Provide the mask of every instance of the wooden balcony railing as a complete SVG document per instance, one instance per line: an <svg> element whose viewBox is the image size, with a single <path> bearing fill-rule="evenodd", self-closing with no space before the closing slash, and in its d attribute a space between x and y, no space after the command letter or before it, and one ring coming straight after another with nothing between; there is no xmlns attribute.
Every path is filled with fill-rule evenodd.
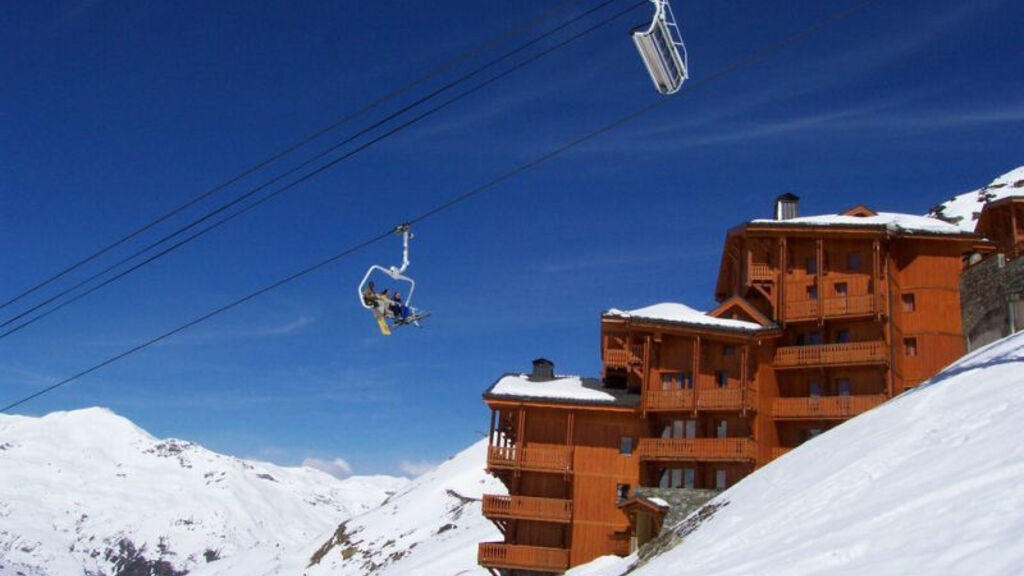
<svg viewBox="0 0 1024 576"><path fill-rule="evenodd" d="M644 392L644 404L646 409L652 411L680 411L693 410L695 407L693 390L672 389L664 390L649 389Z"/></svg>
<svg viewBox="0 0 1024 576"><path fill-rule="evenodd" d="M772 407L772 414L775 419L845 419L853 417L869 410L881 404L886 401L886 395L877 395L815 397L785 398L778 398L774 400Z"/></svg>
<svg viewBox="0 0 1024 576"><path fill-rule="evenodd" d="M739 388L709 388L696 390L696 394L693 389L671 389L667 390L651 389L644 391L644 408L649 411L687 411L698 410L731 411L752 410L756 408L755 393L751 390L746 390Z"/></svg>
<svg viewBox="0 0 1024 576"><path fill-rule="evenodd" d="M498 568L531 570L545 572L563 572L569 568L569 553L567 549L539 547L485 542L478 545L478 564L490 568Z"/></svg>
<svg viewBox="0 0 1024 576"><path fill-rule="evenodd" d="M777 349L773 365L777 368L810 367L814 366L843 365L881 364L887 361L885 345L884 341L871 341L867 342L843 343L821 345L781 347Z"/></svg>
<svg viewBox="0 0 1024 576"><path fill-rule="evenodd" d="M722 439L714 438L680 439L644 438L639 441L637 451L639 458L649 460L723 461L750 461L756 459L756 443L748 439L728 438Z"/></svg>
<svg viewBox="0 0 1024 576"><path fill-rule="evenodd" d="M751 264L749 276L750 281L774 281L776 277L775 271L768 263L755 263L757 262Z"/></svg>
<svg viewBox="0 0 1024 576"><path fill-rule="evenodd" d="M484 516L490 519L519 519L567 523L571 522L572 514L572 500L519 496L495 495L484 495L482 507Z"/></svg>
<svg viewBox="0 0 1024 576"><path fill-rule="evenodd" d="M610 346L604 349L603 359L606 366L614 368L626 368L633 365L642 364L644 353L644 344L632 344L629 348L621 347L614 347Z"/></svg>
<svg viewBox="0 0 1024 576"><path fill-rule="evenodd" d="M875 312L875 296L868 294L864 294L818 299L809 299L786 302L785 307L785 318L790 321L812 319L819 317L819 306L824 317L832 317L862 315L868 315Z"/></svg>
<svg viewBox="0 0 1024 576"><path fill-rule="evenodd" d="M488 467L496 469L514 469L551 472L568 472L571 468L571 448L567 446L547 445L534 445L524 447L514 446L490 446L488 450Z"/></svg>

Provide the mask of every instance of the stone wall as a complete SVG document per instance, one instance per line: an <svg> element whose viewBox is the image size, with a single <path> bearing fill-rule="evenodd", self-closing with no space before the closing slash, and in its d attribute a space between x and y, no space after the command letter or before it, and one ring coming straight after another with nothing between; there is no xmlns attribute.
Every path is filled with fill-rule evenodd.
<svg viewBox="0 0 1024 576"><path fill-rule="evenodd" d="M968 352L1024 328L1024 257L1007 262L1003 254L997 254L971 266L960 277L962 317L965 342Z"/></svg>
<svg viewBox="0 0 1024 576"><path fill-rule="evenodd" d="M669 503L670 509L663 522L663 530L669 529L683 520L690 514L718 495L720 491L714 490L640 487L636 489L635 495L650 498L659 498Z"/></svg>

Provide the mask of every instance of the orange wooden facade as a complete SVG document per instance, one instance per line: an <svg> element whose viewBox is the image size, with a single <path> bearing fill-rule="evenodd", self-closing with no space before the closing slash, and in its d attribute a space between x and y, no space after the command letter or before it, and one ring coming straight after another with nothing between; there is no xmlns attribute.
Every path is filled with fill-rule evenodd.
<svg viewBox="0 0 1024 576"><path fill-rule="evenodd" d="M966 234L904 234L879 226L786 225L786 221L753 221L728 232L715 294L720 305L709 317L749 322L745 327L606 314L602 318L602 385L637 399L605 406L579 402L484 396L493 413L487 469L505 483L511 496L485 496L484 512L503 532L506 542L480 544L479 562L497 573L519 570L556 573L609 553L628 554L629 521L618 505L638 487L723 489L819 433L868 410L928 378L963 353L958 279L963 255L979 244L978 236ZM847 215L874 215L861 206Z"/></svg>

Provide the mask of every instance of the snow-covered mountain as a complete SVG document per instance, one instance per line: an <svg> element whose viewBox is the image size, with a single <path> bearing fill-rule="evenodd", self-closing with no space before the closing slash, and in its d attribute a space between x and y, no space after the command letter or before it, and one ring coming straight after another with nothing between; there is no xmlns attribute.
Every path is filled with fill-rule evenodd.
<svg viewBox="0 0 1024 576"><path fill-rule="evenodd" d="M0 576L137 575L177 576L256 552L271 557L283 551L305 546L342 521L374 507L407 484L408 479L388 477L356 477L340 480L313 468L291 468L219 455L187 441L154 438L127 420L103 408L52 413L41 418L0 415Z"/></svg>
<svg viewBox="0 0 1024 576"><path fill-rule="evenodd" d="M998 177L985 187L958 195L935 207L929 212L929 216L940 218L955 224L965 231L970 232L974 231L981 211L986 203L996 201L1011 195L1018 196L1024 196L1024 165Z"/></svg>
<svg viewBox="0 0 1024 576"><path fill-rule="evenodd" d="M664 543L667 549L629 574L633 576L673 575L780 575L795 576L896 575L991 576L1024 574L1024 427L1024 335L1020 332L970 354L922 385L808 442L741 481L678 526L675 537ZM619 576L638 560L635 556L626 559L604 558L570 571L570 576Z"/></svg>
<svg viewBox="0 0 1024 576"><path fill-rule="evenodd" d="M192 576L224 576L238 574L251 576L290 575L321 576L424 576L487 575L487 571L476 564L477 544L482 541L501 539L499 531L481 515L481 501L483 493L506 494L504 485L485 473L487 440L483 440L453 457L433 470L417 478L379 507L340 524L304 546L272 558L257 554L205 566Z"/></svg>

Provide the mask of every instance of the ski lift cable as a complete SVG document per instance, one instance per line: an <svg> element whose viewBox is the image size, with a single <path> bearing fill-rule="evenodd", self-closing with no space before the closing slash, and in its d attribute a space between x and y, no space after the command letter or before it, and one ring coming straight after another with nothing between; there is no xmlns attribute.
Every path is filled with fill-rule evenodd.
<svg viewBox="0 0 1024 576"><path fill-rule="evenodd" d="M233 308L362 250L393 235L396 227L390 227L387 231L357 243L327 258L173 329L69 377L0 408L0 413L4 413L27 402L50 392ZM405 222L411 225L437 215L553 158L638 118L664 105L670 100L660 99L544 154L473 189L438 205ZM706 86L728 75L757 63L772 54L793 45L884 0L867 0L860 4L826 17L806 28L718 70L707 77L693 83L687 93Z"/></svg>
<svg viewBox="0 0 1024 576"><path fill-rule="evenodd" d="M1 329L52 303L137 258L251 197L257 193L306 168L344 146L382 126L405 113L553 35L617 0L606 0L600 4L471 71L379 120L295 166L278 175L125 257L63 290L43 300L0 323ZM26 327L56 311L162 257L254 207L254 204L194 234L149 258L30 319L0 334L1 339ZM515 67L512 71L519 69L587 34L646 3L642 1L590 27ZM373 144L448 106L475 91L510 73L506 72L436 107L378 138L373 139L369 144ZM370 146L363 145L326 166L331 167ZM269 198L293 187L293 183L257 201L255 205L261 204ZM324 170L317 169L315 175Z"/></svg>
<svg viewBox="0 0 1024 576"><path fill-rule="evenodd" d="M490 39L478 45L403 85L389 92L302 138L296 142L254 164L237 174L145 224L21 292L0 304L0 309L5 308L142 234L191 207L270 165L354 119L390 100L476 56L548 20L580 3L585 0L569 0L515 27L499 37Z"/></svg>

